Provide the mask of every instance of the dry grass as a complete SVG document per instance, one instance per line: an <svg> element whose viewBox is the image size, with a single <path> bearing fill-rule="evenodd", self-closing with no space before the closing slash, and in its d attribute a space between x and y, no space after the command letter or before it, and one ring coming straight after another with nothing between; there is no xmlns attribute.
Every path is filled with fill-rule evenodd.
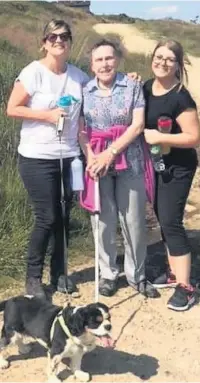
<svg viewBox="0 0 200 383"><path fill-rule="evenodd" d="M134 25L140 30L146 34L148 38L157 39L167 38L171 39L175 39L182 43L185 50L188 53L195 56L200 56L200 46L199 42L200 30L200 25L196 25L179 20L158 20L138 21L138 19Z"/></svg>

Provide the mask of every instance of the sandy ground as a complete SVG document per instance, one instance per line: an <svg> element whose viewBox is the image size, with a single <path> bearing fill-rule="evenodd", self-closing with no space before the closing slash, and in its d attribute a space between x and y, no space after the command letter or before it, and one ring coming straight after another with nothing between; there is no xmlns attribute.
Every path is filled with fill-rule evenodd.
<svg viewBox="0 0 200 383"><path fill-rule="evenodd" d="M112 382L124 381L133 382L170 382L174 381L183 382L198 382L200 375L200 364L199 360L200 348L200 308L198 304L188 311L183 313L177 313L167 309L166 303L173 290L169 289L161 290L161 298L153 300L147 299L136 293L132 288L127 286L122 273L120 288L115 296L111 298L100 297L100 300L108 305L111 311L113 327L113 338L117 339L116 350L98 348L83 358L83 368L91 373L93 381ZM40 346L35 344L31 353L25 358L17 354L17 350L13 347L9 350L10 368L2 371L0 381L11 382L46 382L46 357L44 349ZM72 304L84 304L94 301L94 263L92 257L84 256L79 261L79 265L72 263L69 268L75 275L80 288L81 297L77 299L71 299ZM199 184L200 170L198 170L186 209L186 217L185 222L194 250L198 251L200 242L199 238L200 216ZM163 250L159 242L159 233L157 229L148 233L149 241L149 257L159 256ZM72 382L72 377L66 371L64 363L61 367L61 379ZM69 298L57 293L53 302L60 305L65 303ZM4 296L11 296L17 293L12 290L4 291ZM194 278L196 272L199 276L199 270L195 267L193 273ZM23 286L18 286L20 291Z"/></svg>
<svg viewBox="0 0 200 383"><path fill-rule="evenodd" d="M200 364L199 360L200 348L200 306L196 305L190 310L184 313L177 313L167 309L166 302L172 293L171 289L161 291L161 298L154 300L147 300L128 287L122 276L121 287L115 296L111 298L105 298L101 297L101 301L109 305L111 310L113 327L113 335L117 342L115 351L99 348L86 356L83 361L83 368L91 373L93 381L112 382L124 381L133 382L169 382L176 381L180 382L199 381L200 373ZM9 352L11 364L10 368L1 372L0 382L43 382L47 381L46 372L46 355L41 346L35 344L31 353L25 358L17 354L17 350L13 347ZM91 257L84 256L79 261L79 266L74 263L70 265L71 271L76 273L76 278L80 288L81 298L72 300L72 304L82 304L92 302L94 298L94 263ZM125 43L129 49L147 53L151 52L155 42L149 40L133 27L125 25L118 25L98 24L95 29L100 33L113 31L121 34ZM200 171L198 170L192 191L191 191L186 209L185 221L192 244L199 250L200 205L199 194L199 187ZM199 75L198 66L200 67L200 59L190 58L193 65L189 67L190 83L194 94L197 94L197 79ZM159 239L158 229L148 232L150 246L149 251L153 256L158 255L161 250L159 243L154 245ZM66 303L66 297L57 294L54 298L54 302L58 304ZM67 374L63 363L61 378L68 381L74 380ZM3 294L9 296L14 294L13 290L8 290ZM133 35L134 44L129 45ZM199 272L195 267L193 275Z"/></svg>

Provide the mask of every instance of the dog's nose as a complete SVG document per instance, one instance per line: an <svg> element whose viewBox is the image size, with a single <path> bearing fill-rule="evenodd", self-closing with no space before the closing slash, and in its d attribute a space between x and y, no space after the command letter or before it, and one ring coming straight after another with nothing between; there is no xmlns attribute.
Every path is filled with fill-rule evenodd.
<svg viewBox="0 0 200 383"><path fill-rule="evenodd" d="M111 324L108 324L104 326L105 330L110 331L112 327Z"/></svg>

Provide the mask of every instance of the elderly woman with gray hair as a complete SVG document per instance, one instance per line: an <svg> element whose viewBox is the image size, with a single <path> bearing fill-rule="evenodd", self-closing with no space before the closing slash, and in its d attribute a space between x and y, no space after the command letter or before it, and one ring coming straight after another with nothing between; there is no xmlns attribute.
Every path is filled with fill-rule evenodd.
<svg viewBox="0 0 200 383"><path fill-rule="evenodd" d="M82 206L94 212L94 206L91 206L88 197L90 193L89 186L95 177L99 177L101 211L99 218L99 239L100 259L99 263L101 276L99 285L100 295L111 296L116 292L119 272L116 261L117 256L116 239L118 216L120 221L125 247L125 260L124 267L127 280L131 286L145 296L153 298L158 296L157 290L147 281L145 274L146 240L145 208L146 198L144 176L144 160L142 142L142 134L144 127L144 113L145 103L141 84L125 75L117 71L120 57L120 51L113 42L103 40L93 46L91 53L91 67L95 77L83 88L83 111L84 117L81 118L79 131L80 143L87 160L86 181L85 189L82 194L81 201ZM92 225L94 224L94 214L91 215Z"/></svg>

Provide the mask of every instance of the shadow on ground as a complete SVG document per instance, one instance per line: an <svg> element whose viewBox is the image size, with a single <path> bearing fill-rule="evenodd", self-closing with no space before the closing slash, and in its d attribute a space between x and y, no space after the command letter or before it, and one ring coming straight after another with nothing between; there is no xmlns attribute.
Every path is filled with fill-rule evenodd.
<svg viewBox="0 0 200 383"><path fill-rule="evenodd" d="M83 370L89 372L92 376L99 375L111 374L118 375L130 373L142 379L143 380L147 380L158 373L159 363L155 357L149 356L145 354L135 355L125 352L98 347L92 352L85 355L83 358L82 366ZM59 374L61 380L65 380L69 375L69 373L66 369Z"/></svg>
<svg viewBox="0 0 200 383"><path fill-rule="evenodd" d="M8 359L11 364L16 361L18 361L30 359L34 359L47 356L47 352L39 343L35 342L31 343L31 349L30 353L22 355L23 354L10 355L8 358Z"/></svg>
<svg viewBox="0 0 200 383"><path fill-rule="evenodd" d="M146 262L146 273L149 280L152 281L158 276L165 272L167 267L167 262L165 250L164 246L162 241L158 241L148 246L148 252ZM190 242L192 250L192 265L191 280L193 284L200 283L200 230L188 230L187 232ZM76 282L81 284L89 282L94 280L94 267L84 268L83 269L73 274L74 278ZM119 253L118 259L118 263L120 268L120 272L123 272L123 267L124 255ZM119 280L119 288L123 288L127 286L127 282L124 276ZM154 233L151 234L154 235Z"/></svg>
<svg viewBox="0 0 200 383"><path fill-rule="evenodd" d="M87 354L83 357L82 366L83 370L88 372L92 375L117 374L125 374L130 373L144 380L147 380L158 373L159 364L158 360L154 357L145 354L135 355L126 352L110 349L98 347L92 352ZM22 360L33 359L43 357L47 354L43 347L36 343L33 343L32 349L30 353L26 355L11 355L8 359L11 363ZM61 380L65 380L71 373L68 369L64 369L59 375ZM66 364L68 364L70 360L66 359ZM46 360L47 363L47 357Z"/></svg>
<svg viewBox="0 0 200 383"><path fill-rule="evenodd" d="M105 373L114 374L122 374L131 373L138 377L142 378L143 380L148 379L156 374L159 366L158 360L155 358L144 354L138 355L132 355L126 352L119 351L115 350L104 349L99 347L95 350L89 355L85 355L83 362L83 369L89 370L92 375L99 374L107 374Z"/></svg>

